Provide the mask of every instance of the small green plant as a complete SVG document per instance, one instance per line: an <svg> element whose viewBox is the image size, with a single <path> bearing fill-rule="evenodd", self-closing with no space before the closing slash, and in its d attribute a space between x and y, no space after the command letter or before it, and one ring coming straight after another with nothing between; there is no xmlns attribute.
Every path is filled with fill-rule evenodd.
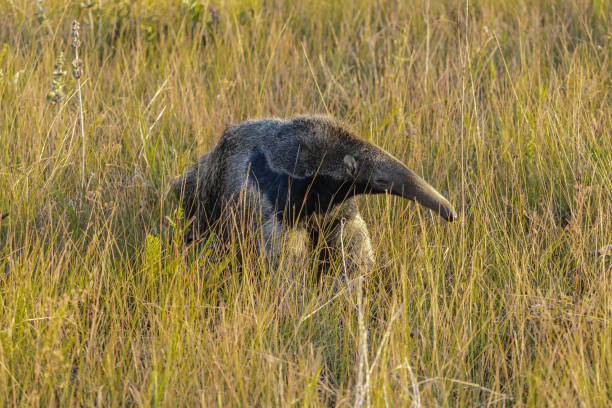
<svg viewBox="0 0 612 408"><path fill-rule="evenodd" d="M143 259L143 266L147 273L154 274L159 272L159 267L162 247L160 238L157 236L148 233L145 239Z"/></svg>
<svg viewBox="0 0 612 408"><path fill-rule="evenodd" d="M85 136L84 125L83 102L81 87L81 80L83 63L79 56L79 48L81 44L80 33L80 24L74 19L71 25L71 37L72 39L71 46L74 51L74 58L72 62L72 75L77 82L77 90L80 118L79 125L81 133L81 187L84 192L85 188Z"/></svg>
<svg viewBox="0 0 612 408"><path fill-rule="evenodd" d="M47 95L47 100L55 104L59 103L65 98L64 83L64 77L66 76L66 72L64 69L65 60L64 59L64 53L60 51L60 53L56 60L54 65L54 69L52 73L52 80L51 89Z"/></svg>
<svg viewBox="0 0 612 408"><path fill-rule="evenodd" d="M37 22L41 25L45 27L50 35L54 35L49 24L49 16L44 6L43 0L35 0L34 3L36 7L36 11L35 13Z"/></svg>

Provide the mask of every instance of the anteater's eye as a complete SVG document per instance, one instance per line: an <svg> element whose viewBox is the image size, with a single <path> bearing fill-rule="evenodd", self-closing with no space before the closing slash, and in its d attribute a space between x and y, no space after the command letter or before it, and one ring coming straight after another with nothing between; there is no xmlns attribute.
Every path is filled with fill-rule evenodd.
<svg viewBox="0 0 612 408"><path fill-rule="evenodd" d="M354 177L357 175L358 169L358 164L355 158L351 155L346 155L343 160L346 167L347 172L350 176Z"/></svg>

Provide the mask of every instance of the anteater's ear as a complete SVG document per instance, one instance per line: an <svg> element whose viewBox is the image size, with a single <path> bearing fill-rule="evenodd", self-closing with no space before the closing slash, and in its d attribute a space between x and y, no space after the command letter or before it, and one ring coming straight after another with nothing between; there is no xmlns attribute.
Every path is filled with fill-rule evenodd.
<svg viewBox="0 0 612 408"><path fill-rule="evenodd" d="M269 145L263 147L263 151L269 166L274 170L278 172L287 174L292 177L297 178L305 178L314 176L320 164L315 158L322 156L313 154L312 146L310 146L312 138L308 129L302 126L290 125L280 131Z"/></svg>
<svg viewBox="0 0 612 408"><path fill-rule="evenodd" d="M356 178L359 170L359 166L355 157L349 154L345 155L343 160L345 167L346 172L350 177L355 178Z"/></svg>

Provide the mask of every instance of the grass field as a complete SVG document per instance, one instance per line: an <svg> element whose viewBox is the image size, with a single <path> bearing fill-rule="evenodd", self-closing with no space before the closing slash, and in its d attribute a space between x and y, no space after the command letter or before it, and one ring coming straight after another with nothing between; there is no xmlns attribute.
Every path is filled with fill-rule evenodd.
<svg viewBox="0 0 612 408"><path fill-rule="evenodd" d="M559 406L608 407L612 402L612 246L612 188L612 2L605 0L531 1L451 0L423 3L415 0L329 1L116 1L2 0L0 8L0 132L0 214L9 213L0 222L0 406L424 406ZM448 197L461 215L452 225L408 201L383 196L362 199L361 207L375 246L378 267L335 287L343 263L337 262L319 281L310 268L271 273L257 254L244 245L220 259L186 249L178 238L185 223L169 190L170 181L215 144L226 125L256 117L324 113L345 120L359 134L396 155ZM83 128L77 82L72 75L71 21L79 20ZM63 68L53 66L63 51Z"/></svg>

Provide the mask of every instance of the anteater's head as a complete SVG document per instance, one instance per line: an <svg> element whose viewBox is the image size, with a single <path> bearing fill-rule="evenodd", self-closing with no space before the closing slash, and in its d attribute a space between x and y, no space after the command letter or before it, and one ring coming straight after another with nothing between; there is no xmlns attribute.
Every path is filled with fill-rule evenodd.
<svg viewBox="0 0 612 408"><path fill-rule="evenodd" d="M453 206L434 188L394 157L382 149L354 135L340 124L326 117L299 117L283 125L265 153L268 163L277 170L285 172L298 179L312 178L314 183L324 183L323 188L340 191L350 191L350 194L371 194L390 193L416 202L438 213L447 221L453 221L457 216Z"/></svg>

